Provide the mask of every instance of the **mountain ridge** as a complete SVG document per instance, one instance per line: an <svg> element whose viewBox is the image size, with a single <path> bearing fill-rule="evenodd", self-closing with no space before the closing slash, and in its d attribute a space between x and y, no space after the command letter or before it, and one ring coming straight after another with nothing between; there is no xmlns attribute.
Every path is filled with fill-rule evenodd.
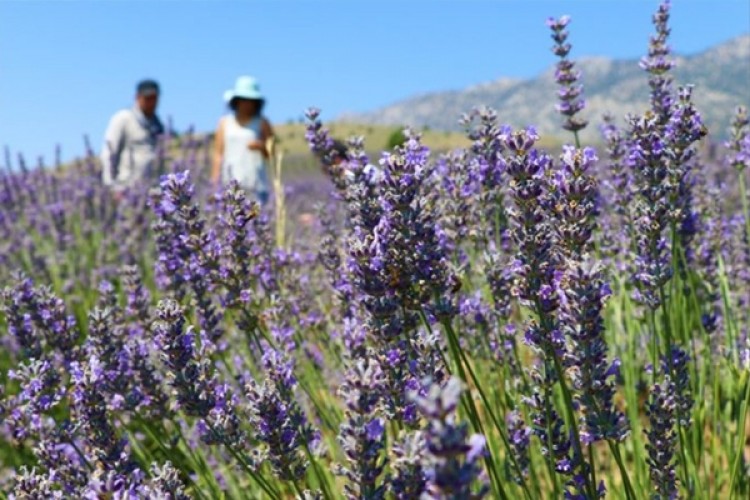
<svg viewBox="0 0 750 500"><path fill-rule="evenodd" d="M464 89L432 92L406 98L389 105L364 113L349 113L339 116L338 120L386 125L425 127L448 130L460 130L459 117L477 106L487 105L497 110L501 121L516 126L535 125L542 134L562 135L561 118L555 110L556 98L556 87L553 64L534 78L520 79L503 77L490 81L477 83ZM694 84L694 100L713 136L724 136L736 105L750 106L750 32L692 55L675 55L674 86ZM582 114L593 125L584 130L584 138L591 139L597 136L602 113L611 112L621 124L627 114L642 112L648 104L649 90L646 74L634 59L613 59L601 56L575 59L577 69L581 70L587 107Z"/></svg>

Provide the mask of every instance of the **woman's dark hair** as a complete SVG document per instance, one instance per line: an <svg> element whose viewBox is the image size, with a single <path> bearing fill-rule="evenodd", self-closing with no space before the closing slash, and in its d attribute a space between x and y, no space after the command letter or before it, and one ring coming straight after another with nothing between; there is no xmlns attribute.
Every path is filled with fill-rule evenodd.
<svg viewBox="0 0 750 500"><path fill-rule="evenodd" d="M262 115L262 111L264 107L265 103L265 99L245 99L237 97L233 97L229 102L229 107L232 111L236 111L238 101L244 100L249 101L253 101L257 103L257 116Z"/></svg>

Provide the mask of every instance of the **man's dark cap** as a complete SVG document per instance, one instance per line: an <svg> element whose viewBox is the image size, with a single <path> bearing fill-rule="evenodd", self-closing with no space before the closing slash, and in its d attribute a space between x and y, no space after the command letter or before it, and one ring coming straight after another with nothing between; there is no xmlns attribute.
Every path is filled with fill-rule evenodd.
<svg viewBox="0 0 750 500"><path fill-rule="evenodd" d="M158 95L160 92L159 84L155 80L147 79L139 82L136 87L137 95L147 96L150 95Z"/></svg>

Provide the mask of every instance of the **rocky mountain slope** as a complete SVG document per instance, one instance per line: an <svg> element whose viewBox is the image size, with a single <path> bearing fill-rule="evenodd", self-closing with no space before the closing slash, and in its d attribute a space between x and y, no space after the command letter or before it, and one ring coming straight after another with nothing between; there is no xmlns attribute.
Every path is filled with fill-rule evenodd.
<svg viewBox="0 0 750 500"><path fill-rule="evenodd" d="M502 121L516 126L535 124L542 134L558 135L560 119L554 108L555 97L554 66L536 78L528 80L501 79L457 91L438 92L409 98L383 108L363 113L345 115L339 118L346 121L395 125L406 125L451 130L461 129L458 120L461 114L479 105L488 105L498 110ZM674 72L676 85L693 84L695 100L713 136L724 135L734 109L739 104L750 105L750 34L733 39L699 54L677 58L677 66ZM626 114L643 111L648 102L647 75L639 68L637 60L614 60L599 57L576 60L578 67L582 72L587 104L584 116L597 126L603 112L610 112L623 119ZM587 135L597 134L597 127L588 127Z"/></svg>

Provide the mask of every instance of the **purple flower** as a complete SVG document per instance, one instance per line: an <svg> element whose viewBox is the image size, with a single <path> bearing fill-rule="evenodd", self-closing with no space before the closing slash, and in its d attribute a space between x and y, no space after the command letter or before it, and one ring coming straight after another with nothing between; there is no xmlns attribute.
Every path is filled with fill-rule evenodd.
<svg viewBox="0 0 750 500"><path fill-rule="evenodd" d="M558 94L560 102L555 108L564 118L563 128L574 133L578 142L578 132L587 126L587 121L576 116L585 106L585 102L581 97L583 90L583 86L577 82L580 80L580 72L574 70L574 63L567 58L572 46L566 42L569 34L565 29L570 22L570 16L563 16L557 20L553 18L548 19L547 25L552 31L552 38L555 44L552 50L555 55L560 58L555 73L555 78L560 87Z"/></svg>
<svg viewBox="0 0 750 500"><path fill-rule="evenodd" d="M750 125L750 121L746 107L740 106L736 109L732 124L731 129L731 139L724 144L729 150L726 158L726 162L739 172L742 172L750 166L750 128L747 126Z"/></svg>
<svg viewBox="0 0 750 500"><path fill-rule="evenodd" d="M142 487L144 476L140 470L135 470L128 474L124 474L113 471L101 471L97 470L90 477L88 483L81 493L81 498L88 500L96 500L108 497L134 499L139 497L139 494L143 492Z"/></svg>
<svg viewBox="0 0 750 500"><path fill-rule="evenodd" d="M473 434L469 439L468 443L469 449L466 454L466 460L469 462L473 462L478 458L482 458L485 454L486 438L479 434Z"/></svg>
<svg viewBox="0 0 750 500"><path fill-rule="evenodd" d="M655 310L661 304L660 290L671 278L673 274L671 263L671 244L665 237L666 230L670 223L669 216L670 205L667 193L668 171L666 167L665 146L654 114L648 114L643 117L631 119L631 131L632 143L628 161L634 175L634 181L638 197L635 202L634 211L635 216L633 232L636 256L633 261L633 278L637 291L635 298Z"/></svg>
<svg viewBox="0 0 750 500"><path fill-rule="evenodd" d="M392 450L394 457L392 468L394 473L390 485L390 491L397 500L409 500L419 498L426 488L426 481L424 465L425 451L424 433L419 431L409 434L404 432L394 444Z"/></svg>
<svg viewBox="0 0 750 500"><path fill-rule="evenodd" d="M495 110L487 107L480 107L462 120L467 128L467 135L472 142L471 151L473 156L465 158L456 153L447 165L451 167L449 173L457 191L455 203L456 216L465 220L467 228L460 225L454 229L465 234L472 230L485 232L484 238L498 241L507 227L507 216L505 208L506 183L505 179L506 161L503 155L505 149L504 136L504 127L499 124ZM470 228L472 224L478 226L476 229ZM477 238L481 235L470 235Z"/></svg>
<svg viewBox="0 0 750 500"><path fill-rule="evenodd" d="M589 466L583 458L582 453L574 444L571 439L571 435L565 431L565 423L555 409L549 388L545 387L542 392L535 389L531 397L524 398L524 402L530 408L531 428L532 432L539 440L542 452L556 472L567 478L565 494L566 498L585 498L586 482L585 478L589 470Z"/></svg>
<svg viewBox="0 0 750 500"><path fill-rule="evenodd" d="M475 482L485 483L480 476L481 467L478 459L484 456L484 437L478 435L468 436L468 425L455 422L455 413L459 403L462 390L460 380L451 377L443 388L434 383L430 385L426 396L414 396L418 409L427 422L427 428L425 432L426 454L425 460L427 481L426 490L430 498L443 498L444 494L457 498L482 498L489 490L488 484L482 484L478 491L472 490Z"/></svg>
<svg viewBox="0 0 750 500"><path fill-rule="evenodd" d="M40 359L44 343L44 339L33 323L31 314L26 311L26 304L30 302L34 296L33 286L31 280L22 276L17 276L15 286L4 289L2 293L2 302L3 314L7 323L8 332L13 338L23 357L30 359Z"/></svg>
<svg viewBox="0 0 750 500"><path fill-rule="evenodd" d="M671 30L668 25L671 6L669 0L665 0L659 6L657 11L653 16L653 22L656 32L650 39L648 55L641 60L640 67L649 73L649 85L651 89L651 103L652 111L656 114L658 122L663 125L669 120L670 113L674 100L671 87L672 81L669 71L674 67L675 63L670 57L671 50L667 43Z"/></svg>
<svg viewBox="0 0 750 500"><path fill-rule="evenodd" d="M689 378L689 367L690 357L685 351L678 347L673 346L670 354L661 357L661 372L670 377L674 395L675 413L675 417L677 421L681 426L686 427L690 425L692 421L692 411L694 403Z"/></svg>
<svg viewBox="0 0 750 500"><path fill-rule="evenodd" d="M161 466L155 463L151 464L151 480L148 485L144 487L146 496L150 498L161 498L173 500L189 500L193 497L187 494L185 486L180 477L179 471L173 466L171 462L168 461Z"/></svg>
<svg viewBox="0 0 750 500"><path fill-rule="evenodd" d="M202 337L198 348L192 327L186 327L183 308L172 300L160 301L157 310L158 321L154 327L156 341L161 353L161 358L167 369L167 378L179 407L189 416L198 417L200 427L205 431L200 438L208 444L223 444L241 450L245 444L244 432L240 429L240 420L236 412L234 398L225 384L220 383L216 375L216 371L208 356L211 346L209 339Z"/></svg>
<svg viewBox="0 0 750 500"><path fill-rule="evenodd" d="M45 360L31 360L18 365L17 368L8 372L8 378L19 384L20 390L18 394L8 398L3 402L5 423L13 438L21 441L27 437L43 434L46 426L45 421L45 416L55 409L65 396L65 389L62 385L60 374L53 364Z"/></svg>
<svg viewBox="0 0 750 500"><path fill-rule="evenodd" d="M105 379L98 357L92 356L84 363L75 362L71 363L71 368L73 384L72 391L74 420L81 430L88 447L88 461L93 461L97 468L119 474L128 475L136 470L136 466L129 453L127 439L117 435L116 429L111 420L111 414L107 407L106 393L104 389Z"/></svg>
<svg viewBox="0 0 750 500"><path fill-rule="evenodd" d="M55 472L41 472L36 467L30 468L23 464L15 476L13 490L10 498L26 499L24 498L53 499L62 499L64 494L59 488Z"/></svg>
<svg viewBox="0 0 750 500"><path fill-rule="evenodd" d="M109 397L110 409L114 410L118 402L124 402L127 409L131 410L143 402L144 392L139 385L139 381L135 371L136 365L146 371L153 370L148 359L137 359L140 355L136 339L126 336L127 332L123 325L119 310L114 303L114 307L106 307L106 302L114 299L100 299L100 305L105 308L96 308L89 313L89 336L86 343L86 349L90 359L96 359L98 366L91 366L101 378L101 388ZM147 380L150 393L155 389L151 380Z"/></svg>
<svg viewBox="0 0 750 500"><path fill-rule="evenodd" d="M383 419L379 418L375 418L369 423L365 425L366 435L368 439L373 441L378 440L383 436L385 429L383 425Z"/></svg>
<svg viewBox="0 0 750 500"><path fill-rule="evenodd" d="M608 159L602 172L602 187L601 194L598 200L600 206L601 226L611 228L607 231L599 233L601 245L605 251L608 262L608 267L617 266L622 266L624 261L622 257L627 256L627 251L632 223L633 188L632 175L625 163L625 158L628 152L628 142L625 132L620 130L614 122L613 116L606 113L603 117L604 123L601 128L602 137L606 142L606 151Z"/></svg>
<svg viewBox="0 0 750 500"><path fill-rule="evenodd" d="M487 281L491 289L495 312L503 319L510 319L512 312L512 289L514 281L514 274L507 260L513 256L496 250L488 253L487 258ZM509 238L509 232L506 231L503 235L504 238Z"/></svg>
<svg viewBox="0 0 750 500"><path fill-rule="evenodd" d="M344 488L348 496L359 498L383 498L387 488L381 477L387 461L382 455L386 442L384 423L383 418L372 416L377 413L385 387L384 375L380 367L371 356L355 360L339 390L346 404L345 420L341 425L338 439L345 453L347 464L339 467L337 473L347 478L348 482Z"/></svg>
<svg viewBox="0 0 750 500"><path fill-rule="evenodd" d="M364 142L362 137L356 137L349 140L346 167L346 186L343 193L343 199L348 214L347 225L355 229L360 228L367 233L371 233L378 223L383 211L382 203L379 198L383 176L383 171L370 164L367 156L364 151Z"/></svg>
<svg viewBox="0 0 750 500"><path fill-rule="evenodd" d="M157 246L159 253L157 272L169 284L168 288L180 299L186 291L184 285L189 284L195 297L201 329L215 342L224 334L221 325L221 313L217 310L212 298L213 285L220 266L219 259L221 248L214 231L206 230L206 223L193 199L194 186L190 181L189 171L164 176L160 185L161 191L154 195L153 207L158 219L154 224L154 230L157 234ZM170 210L165 210L164 201L167 206Z"/></svg>
<svg viewBox="0 0 750 500"><path fill-rule="evenodd" d="M506 419L506 423L508 431L508 440L515 460L521 473L520 478L515 470L513 472L513 479L519 484L523 482L528 473L530 462L530 449L532 429L526 425L520 412L515 410L508 413Z"/></svg>
<svg viewBox="0 0 750 500"><path fill-rule="evenodd" d="M598 160L594 149L588 147L580 149L565 144L561 160L561 168L551 182L554 193L554 211L558 221L557 230L559 235L558 242L568 257L578 259L589 252L593 243L592 236L596 227L597 203L597 190L596 181L591 173L592 167Z"/></svg>
<svg viewBox="0 0 750 500"><path fill-rule="evenodd" d="M512 237L517 246L517 252L511 266L514 281L511 291L526 306L533 310L538 316L538 321L532 321L527 328L526 339L545 356L547 362L552 363L554 353L562 347L556 336L558 329L557 320L554 314L564 296L561 292L560 253L556 241L556 231L550 214L554 199L548 181L552 173L551 159L533 147L538 136L532 128L515 132L505 140L512 155L508 159L507 171L510 178L510 192L515 206L510 210Z"/></svg>
<svg viewBox="0 0 750 500"><path fill-rule="evenodd" d="M291 363L283 355L268 347L263 358L267 376L262 384L251 380L245 386L245 393L250 403L251 419L256 429L256 438L266 446L264 458L268 460L276 475L281 479L295 481L303 477L308 466L305 451L318 437L294 397L293 392L296 382L291 373Z"/></svg>
<svg viewBox="0 0 750 500"><path fill-rule="evenodd" d="M441 238L438 216L431 197L427 193L432 166L428 162L429 151L421 143L418 135L411 135L404 146L383 156L383 178L380 184L379 199L383 212L372 231L362 227L356 228L350 241L348 266L352 276L352 284L362 297L366 309L371 319L370 326L380 342L388 343L409 330L415 322L415 312L432 307L446 318L453 314L452 296L456 281L448 263L448 249L443 246L445 240Z"/></svg>
<svg viewBox="0 0 750 500"><path fill-rule="evenodd" d="M330 135L328 129L324 128L320 119L320 110L316 108L310 108L304 113L307 121L305 136L311 151L317 156L320 161L324 171L333 182L338 191L343 194L346 191L348 183L346 173L346 166L341 164L347 160L348 154L342 154L341 148L337 146L333 139Z"/></svg>
<svg viewBox="0 0 750 500"><path fill-rule="evenodd" d="M623 413L614 407L614 399L615 391L612 378L617 372L613 368L618 361L609 362L607 358L608 348L604 338L604 323L602 311L607 297L610 293L599 272L585 270L580 266L569 275L566 290L569 299L568 306L564 308L562 319L568 337L572 344L568 352L566 363L570 368L573 387L583 412L582 423L587 442L591 443L601 440L622 441L628 434L628 423Z"/></svg>
<svg viewBox="0 0 750 500"><path fill-rule="evenodd" d="M674 499L678 497L677 478L674 461L677 441L676 417L675 386L668 374L660 384L655 384L651 389L650 399L647 405L646 412L648 416L650 427L645 433L648 440L646 447L651 479L654 491L658 494L659 498Z"/></svg>
<svg viewBox="0 0 750 500"><path fill-rule="evenodd" d="M216 283L222 286L224 292L220 302L228 309L237 311L237 325L242 331L255 332L259 323L260 307L260 297L266 289L264 274L270 270L272 258L266 248L261 247L262 238L257 236L256 229L262 223L259 219L259 206L248 199L244 190L236 182L232 182L217 196L219 232L218 237L222 240L218 273L214 277Z"/></svg>
<svg viewBox="0 0 750 500"><path fill-rule="evenodd" d="M63 362L68 363L78 358L80 350L77 344L80 334L74 317L68 313L65 303L53 293L50 287L34 287L31 280L17 273L14 278L14 286L3 290L4 313L8 318L9 330L15 337L23 354L35 358L41 357L44 345L50 347L63 357Z"/></svg>
<svg viewBox="0 0 750 500"><path fill-rule="evenodd" d="M695 146L707 133L700 115L692 103L692 87L683 87L679 89L678 100L674 106L672 115L665 129L664 135L668 146L666 151L667 167L669 172L668 195L671 210L670 218L677 230L686 259L689 264L693 261L694 251L691 245L693 239L699 228L699 214L695 211L693 198L694 184L693 169L697 154Z"/></svg>

